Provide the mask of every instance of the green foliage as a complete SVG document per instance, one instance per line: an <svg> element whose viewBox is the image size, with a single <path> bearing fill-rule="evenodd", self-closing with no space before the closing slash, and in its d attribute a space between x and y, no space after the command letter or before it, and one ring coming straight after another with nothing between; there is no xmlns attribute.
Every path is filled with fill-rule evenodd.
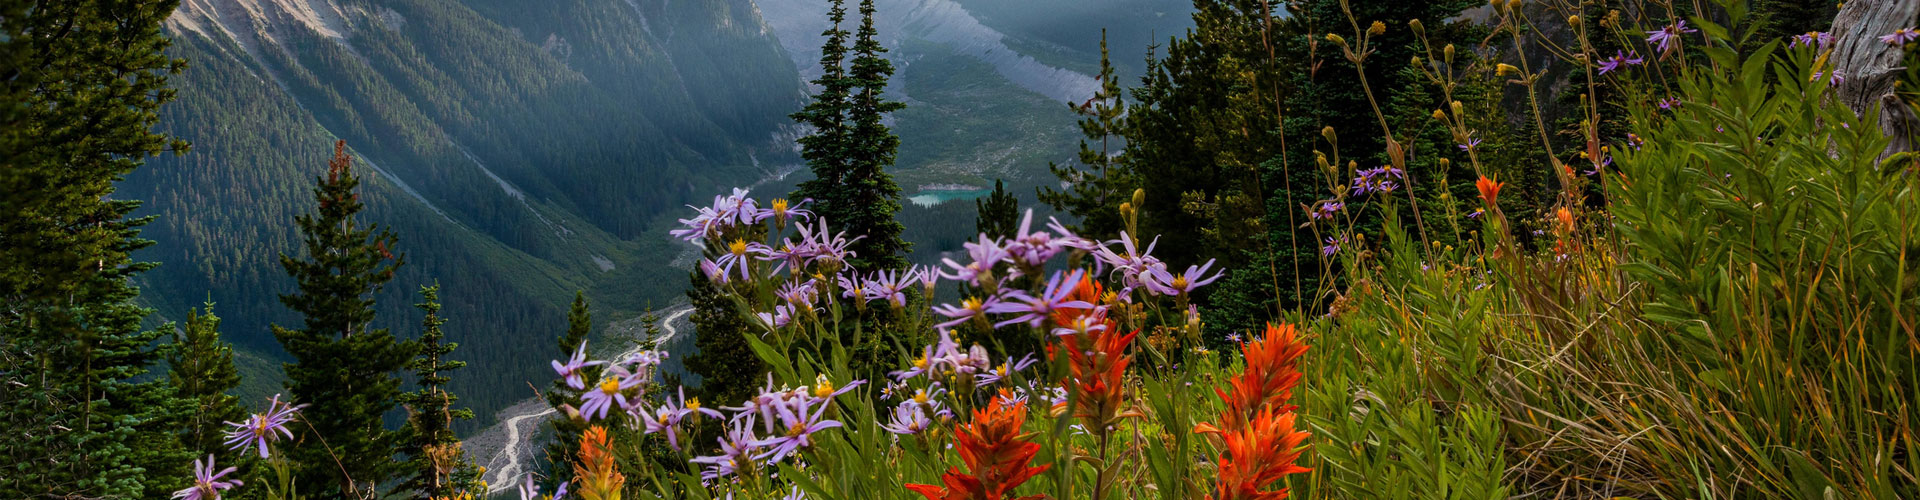
<svg viewBox="0 0 1920 500"><path fill-rule="evenodd" d="M1069 103L1069 107L1082 118L1076 123L1082 135L1077 160L1086 170L1070 165L1049 164L1050 172L1068 187L1060 189L1043 186L1037 190L1038 200L1056 210L1067 212L1081 218L1075 229L1085 236L1101 240L1117 238L1122 228L1119 206L1129 200L1134 189L1142 187L1121 152L1127 107L1115 68L1110 62L1105 29L1100 44L1100 89L1085 102L1077 104ZM1009 230L989 234L1013 234Z"/></svg>
<svg viewBox="0 0 1920 500"><path fill-rule="evenodd" d="M305 242L305 259L283 254L280 265L298 284L298 292L280 295L281 304L305 317L300 329L274 326L274 334L296 362L283 365L294 402L309 405L302 418L311 425L301 431L302 440L316 445L295 447L290 453L301 466L299 482L329 498L360 496L402 472L394 457L401 445L399 433L384 428L383 415L394 409L401 393L398 374L414 355L415 345L395 338L388 329L371 326L376 316L372 294L393 278L394 272L405 260L404 254L391 253L398 237L376 224L363 226L356 216L364 207L355 191L360 183L344 141L339 141L326 175L318 177L313 191L317 206L314 211L295 218Z"/></svg>
<svg viewBox="0 0 1920 500"><path fill-rule="evenodd" d="M756 328L741 316L735 304L727 298L721 286L714 283L701 273L697 271L689 274L690 285L686 294L693 309L689 319L695 328L697 352L686 360L686 369L700 376L698 396L704 401L716 402L745 400L764 381L767 369L748 346L745 336L755 335Z"/></svg>
<svg viewBox="0 0 1920 500"><path fill-rule="evenodd" d="M994 191L987 196L976 200L976 227L978 232L983 234L1006 235L1015 234L1021 216L1018 206L1018 199L1006 191L1002 181L996 179Z"/></svg>
<svg viewBox="0 0 1920 500"><path fill-rule="evenodd" d="M572 468L563 466L577 456L581 433L586 429L585 422L572 418L549 419L554 438L545 448L546 460L555 466L549 468L552 480L565 481L572 477ZM592 331L592 314L584 292L577 291L567 317L567 327L557 341L557 359L569 359L586 343ZM556 379L551 383L544 395L547 405L561 415L568 415L569 402L577 401L582 392L567 386L565 381ZM583 375L584 380L592 379Z"/></svg>
<svg viewBox="0 0 1920 500"><path fill-rule="evenodd" d="M133 260L131 253L152 243L139 236L149 217L128 217L141 203L115 191L114 183L163 150L184 151L186 145L152 128L160 106L174 97L167 84L186 64L162 54L169 43L159 29L178 2L69 1L61 2L0 1L0 152L0 251L0 371L0 427L11 431L0 450L0 498L75 497L121 499L156 497L184 483L190 454L178 443L178 425L189 407L162 378L146 375L158 356L154 343L164 333L140 328L149 311L135 303L138 291L130 281L154 265Z"/></svg>
<svg viewBox="0 0 1920 500"><path fill-rule="evenodd" d="M168 382L178 397L190 402L191 407L180 427L180 439L183 445L197 457L223 451L223 432L231 428L223 423L240 421L247 416L232 392L240 385L241 375L235 366L232 346L220 338L220 317L214 314L213 305L210 301L199 311L190 311L184 328L176 328L171 324L162 326L160 330L172 332L171 342L163 350L163 357L168 367ZM234 462L234 456L223 457L222 463Z"/></svg>
<svg viewBox="0 0 1920 500"><path fill-rule="evenodd" d="M409 413L402 452L409 456L403 473L410 476L397 489L417 496L453 498L460 493L479 490L480 469L461 451L460 442L452 427L456 420L471 420L474 416L470 409L454 407L459 398L446 389L452 372L466 366L465 362L447 358L459 345L447 342L441 328L447 321L440 316L439 288L438 284L419 287L421 302L415 305L425 314L414 358L407 362L406 368L413 371L417 390L401 395L399 401Z"/></svg>

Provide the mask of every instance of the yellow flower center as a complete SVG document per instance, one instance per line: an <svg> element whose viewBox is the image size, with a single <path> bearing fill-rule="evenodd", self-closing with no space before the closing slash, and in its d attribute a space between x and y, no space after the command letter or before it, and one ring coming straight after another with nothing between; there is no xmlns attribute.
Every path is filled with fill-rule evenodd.
<svg viewBox="0 0 1920 500"><path fill-rule="evenodd" d="M799 423L794 424L788 429L787 436L792 437L802 436L806 431L806 427Z"/></svg>
<svg viewBox="0 0 1920 500"><path fill-rule="evenodd" d="M701 408L701 404L697 397L692 399L687 400L685 404L685 408L689 410L697 410Z"/></svg>
<svg viewBox="0 0 1920 500"><path fill-rule="evenodd" d="M925 356L921 356L913 359L913 366L918 369L925 369L928 365L928 361Z"/></svg>
<svg viewBox="0 0 1920 500"><path fill-rule="evenodd" d="M602 382L599 388L603 393L611 395L619 392L620 385L617 379L609 379Z"/></svg>
<svg viewBox="0 0 1920 500"><path fill-rule="evenodd" d="M967 310L979 312L983 309L983 300L975 297L969 297L962 300L961 306Z"/></svg>
<svg viewBox="0 0 1920 500"><path fill-rule="evenodd" d="M1181 276L1174 278L1170 285L1175 289L1184 290L1187 288L1189 282L1185 276Z"/></svg>
<svg viewBox="0 0 1920 500"><path fill-rule="evenodd" d="M833 384L822 374L817 377L814 392L815 397L819 397L823 398L827 397L833 393L835 388Z"/></svg>
<svg viewBox="0 0 1920 500"><path fill-rule="evenodd" d="M781 198L777 198L771 201L771 210L777 214L783 215L787 212L789 205L788 200Z"/></svg>
<svg viewBox="0 0 1920 500"><path fill-rule="evenodd" d="M913 396L913 400L918 404L925 404L929 402L929 397L925 390L920 390Z"/></svg>
<svg viewBox="0 0 1920 500"><path fill-rule="evenodd" d="M747 245L744 239L735 239L729 246L730 253L736 256L744 255Z"/></svg>

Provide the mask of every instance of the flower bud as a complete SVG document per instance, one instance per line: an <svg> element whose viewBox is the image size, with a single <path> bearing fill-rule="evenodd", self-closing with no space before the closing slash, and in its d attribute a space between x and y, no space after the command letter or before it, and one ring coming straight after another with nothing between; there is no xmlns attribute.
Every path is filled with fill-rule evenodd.
<svg viewBox="0 0 1920 500"><path fill-rule="evenodd" d="M1517 68L1508 64L1502 63L1496 64L1496 74L1500 76L1507 76L1518 72Z"/></svg>
<svg viewBox="0 0 1920 500"><path fill-rule="evenodd" d="M1442 110L1437 109L1433 111L1432 116L1435 120L1445 120L1446 116Z"/></svg>
<svg viewBox="0 0 1920 500"><path fill-rule="evenodd" d="M1320 134L1328 141L1333 143L1337 143L1337 140L1334 128L1331 126L1324 126Z"/></svg>
<svg viewBox="0 0 1920 500"><path fill-rule="evenodd" d="M1419 19L1412 19L1408 23L1412 30L1417 34L1424 36L1424 29L1423 25Z"/></svg>
<svg viewBox="0 0 1920 500"><path fill-rule="evenodd" d="M1443 49L1444 61L1451 64L1454 58L1455 48L1453 44L1446 44Z"/></svg>
<svg viewBox="0 0 1920 500"><path fill-rule="evenodd" d="M1522 6L1524 0L1508 0L1506 7L1507 9L1512 10L1520 9Z"/></svg>
<svg viewBox="0 0 1920 500"><path fill-rule="evenodd" d="M1138 188L1132 193L1131 202L1136 208L1144 205L1144 200L1145 194L1144 189Z"/></svg>
<svg viewBox="0 0 1920 500"><path fill-rule="evenodd" d="M1330 42L1340 45L1346 45L1344 38L1339 35L1331 33L1325 34L1325 39Z"/></svg>
<svg viewBox="0 0 1920 500"><path fill-rule="evenodd" d="M1452 113L1456 116L1462 115L1463 104L1458 100L1450 102L1449 106Z"/></svg>
<svg viewBox="0 0 1920 500"><path fill-rule="evenodd" d="M1377 20L1372 22L1367 31L1368 34L1377 36L1385 33L1386 28L1383 22Z"/></svg>
<svg viewBox="0 0 1920 500"><path fill-rule="evenodd" d="M1573 15L1568 17L1567 21L1570 26L1580 26L1582 20L1580 16L1576 15Z"/></svg>

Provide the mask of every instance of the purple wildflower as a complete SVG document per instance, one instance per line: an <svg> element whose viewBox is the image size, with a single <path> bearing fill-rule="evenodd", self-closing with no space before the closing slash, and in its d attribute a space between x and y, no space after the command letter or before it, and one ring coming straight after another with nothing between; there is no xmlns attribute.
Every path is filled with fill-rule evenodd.
<svg viewBox="0 0 1920 500"><path fill-rule="evenodd" d="M222 491L244 484L239 480L222 480L223 477L236 471L236 467L230 467L215 472L214 456L208 455L204 461L195 460L193 464L194 481L192 485L187 488L174 492L170 498L189 500L220 500Z"/></svg>
<svg viewBox="0 0 1920 500"><path fill-rule="evenodd" d="M1481 139L1469 137L1468 141L1466 143L1457 145L1458 148L1464 151L1470 151L1481 143Z"/></svg>
<svg viewBox="0 0 1920 500"><path fill-rule="evenodd" d="M1378 168L1360 170L1357 177L1352 180L1354 194L1361 195L1371 192L1387 193L1396 190L1398 185L1394 179L1405 179L1404 171L1391 166L1383 166Z"/></svg>
<svg viewBox="0 0 1920 500"><path fill-rule="evenodd" d="M790 205L787 199L775 198L771 203L769 207L754 214L753 219L756 223L772 218L776 221L776 225L784 226L787 221L791 220L803 223L814 214L810 211L799 208L813 201L809 198Z"/></svg>
<svg viewBox="0 0 1920 500"><path fill-rule="evenodd" d="M584 341L575 353L564 364L557 360L551 361L553 369L566 383L568 387L577 390L584 390L586 386L581 371L586 367L604 364L604 361L587 361L585 350L586 346Z"/></svg>
<svg viewBox="0 0 1920 500"><path fill-rule="evenodd" d="M843 263L857 254L849 249L852 242L865 237L859 236L847 240L844 232L833 234L829 232L827 221L824 217L817 220L817 228L811 229L805 225L799 225L799 235L803 241L802 245L809 246L813 249L809 262L825 261L829 263L829 267L835 270Z"/></svg>
<svg viewBox="0 0 1920 500"><path fill-rule="evenodd" d="M1237 344L1242 342L1243 338L1238 332L1231 332L1226 335L1226 340L1233 343Z"/></svg>
<svg viewBox="0 0 1920 500"><path fill-rule="evenodd" d="M729 425L725 434L718 439L722 453L714 456L700 456L689 460L694 463L708 466L702 473L702 478L710 480L734 474L739 470L753 463L752 456L758 452L759 446L755 444L759 441L752 429L754 422L753 415L747 414L743 418L737 419Z"/></svg>
<svg viewBox="0 0 1920 500"><path fill-rule="evenodd" d="M1914 28L1898 29L1887 35L1879 37L1879 40L1890 45L1902 45L1920 38L1920 31Z"/></svg>
<svg viewBox="0 0 1920 500"><path fill-rule="evenodd" d="M1341 249L1340 242L1333 237L1326 237L1325 244L1321 249L1323 256L1332 256L1338 253Z"/></svg>
<svg viewBox="0 0 1920 500"><path fill-rule="evenodd" d="M1344 203L1333 200L1320 200L1308 209L1310 219L1316 220L1332 218L1334 214L1344 208Z"/></svg>
<svg viewBox="0 0 1920 500"><path fill-rule="evenodd" d="M1148 290L1161 295L1174 296L1186 294L1197 288L1211 283L1220 278L1223 273L1217 272L1211 276L1204 275L1215 262L1211 259L1202 266L1189 266L1181 275L1175 275L1163 269L1157 269L1147 275L1147 279L1143 280Z"/></svg>
<svg viewBox="0 0 1920 500"><path fill-rule="evenodd" d="M1038 269L1060 252L1070 247L1069 243L1076 243L1063 238L1056 239L1053 235L1045 231L1029 231L1033 216L1033 210L1028 208L1015 234L1005 247L1011 261L1024 266ZM1057 227L1057 221L1053 221L1053 225Z"/></svg>
<svg viewBox="0 0 1920 500"><path fill-rule="evenodd" d="M638 386L645 380L620 365L609 365L603 376L603 380L596 386L582 395L583 402L580 408L582 417L588 421L605 418L610 410L616 406L625 409L630 409L630 404L625 392Z"/></svg>
<svg viewBox="0 0 1920 500"><path fill-rule="evenodd" d="M989 282L992 278L992 269L995 265L1008 258L1009 254L1000 240L981 233L978 242L968 242L963 245L972 261L963 265L951 259L943 259L943 263L954 269L951 273L943 273L942 278L968 282L977 287L990 288L998 284Z"/></svg>
<svg viewBox="0 0 1920 500"><path fill-rule="evenodd" d="M703 259L697 264L701 272L712 282L716 284L725 284L729 281L727 273L711 260Z"/></svg>
<svg viewBox="0 0 1920 500"><path fill-rule="evenodd" d="M1020 371L1038 362L1031 353L1017 360L1011 358L989 370L984 371L975 379L976 385L982 387L994 384L1006 378L1014 372Z"/></svg>
<svg viewBox="0 0 1920 500"><path fill-rule="evenodd" d="M865 280L862 284L863 292L863 298L868 301L885 299L895 307L904 307L906 298L903 290L914 277L910 271L904 276L896 271L886 270L876 272L873 278Z"/></svg>
<svg viewBox="0 0 1920 500"><path fill-rule="evenodd" d="M798 450L813 445L812 434L820 431L843 426L841 422L823 418L828 405L823 402L815 408L807 398L799 398L793 404L777 406L777 413L785 432L779 435L755 441L753 445L768 448L754 459L774 464Z"/></svg>
<svg viewBox="0 0 1920 500"><path fill-rule="evenodd" d="M1055 309L1085 309L1092 308L1093 304L1068 298L1081 280L1084 271L1075 270L1070 274L1056 272L1037 297L1017 290L1008 293L1006 301L986 310L991 313L1019 313L1019 316L996 323L995 328L1018 323L1026 323L1031 327L1038 327L1051 316Z"/></svg>
<svg viewBox="0 0 1920 500"><path fill-rule="evenodd" d="M1137 250L1134 240L1123 230L1119 239L1110 243L1119 243L1124 254L1115 251L1104 245L1093 250L1093 254L1097 261L1113 267L1113 270L1122 274L1123 289L1117 294L1123 297L1130 296L1132 290L1142 285L1141 276L1158 268L1164 267L1164 263L1150 255L1157 244L1158 237L1149 242L1144 251Z"/></svg>
<svg viewBox="0 0 1920 500"><path fill-rule="evenodd" d="M784 305L776 305L774 311L769 313L767 312L756 313L756 317L770 332L784 328L790 324L794 316L794 306Z"/></svg>
<svg viewBox="0 0 1920 500"><path fill-rule="evenodd" d="M1834 38L1829 32L1808 32L1807 34L1795 35L1789 45L1790 48L1802 46L1823 48L1829 45L1833 42Z"/></svg>
<svg viewBox="0 0 1920 500"><path fill-rule="evenodd" d="M1658 107L1664 110L1669 110L1678 106L1683 103L1679 97L1668 97L1657 102Z"/></svg>
<svg viewBox="0 0 1920 500"><path fill-rule="evenodd" d="M268 410L264 413L251 415L242 422L227 422L225 424L234 428L226 432L225 444L233 451L244 451L248 448L256 448L261 459L269 458L269 443L284 438L291 439L292 435L285 425L293 421L295 413L307 405L289 405L280 401L277 393L270 400Z"/></svg>
<svg viewBox="0 0 1920 500"><path fill-rule="evenodd" d="M1618 70L1625 66L1631 66L1643 64L1644 60L1635 53L1629 53L1617 50L1615 56L1605 59L1599 67L1599 73L1603 75L1609 72Z"/></svg>
<svg viewBox="0 0 1920 500"><path fill-rule="evenodd" d="M1647 32L1648 36L1647 43L1654 45L1662 53L1668 52L1676 41L1678 42L1682 34L1698 32L1697 30L1688 28L1685 20L1677 20L1674 24L1664 27L1659 30Z"/></svg>
<svg viewBox="0 0 1920 500"><path fill-rule="evenodd" d="M885 430L894 434L907 435L913 435L918 434L931 426L932 422L929 418L924 408L909 401L901 403L893 412L890 422L881 426Z"/></svg>
<svg viewBox="0 0 1920 500"><path fill-rule="evenodd" d="M714 262L720 269L722 274L727 274L738 268L739 276L742 280L751 280L749 261L759 256L765 255L770 249L760 242L748 242L743 239L736 239L726 247L727 253L723 254Z"/></svg>

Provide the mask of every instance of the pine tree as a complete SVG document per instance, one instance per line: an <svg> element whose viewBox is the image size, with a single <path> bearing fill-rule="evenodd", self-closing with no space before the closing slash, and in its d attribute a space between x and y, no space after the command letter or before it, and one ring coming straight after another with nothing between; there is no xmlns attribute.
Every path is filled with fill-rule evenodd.
<svg viewBox="0 0 1920 500"><path fill-rule="evenodd" d="M304 239L305 260L282 254L281 265L298 284L298 293L280 295L282 304L305 317L302 329L273 326L274 335L296 362L284 364L288 387L296 402L310 405L302 414L311 429L302 429L301 441L314 444L292 447L290 455L302 465L300 481L312 491L325 491L328 484L338 488L330 494L349 497L371 490L400 472L400 463L393 459L399 447L398 434L383 427L382 416L393 409L401 393L398 373L412 357L413 345L396 339L387 329L372 327L375 316L373 296L404 262L404 256L391 253L398 237L374 224L363 228L356 216L364 207L355 191L360 183L343 140L338 142L326 175L319 177L314 193L318 205L315 211L295 218Z"/></svg>
<svg viewBox="0 0 1920 500"><path fill-rule="evenodd" d="M887 100L883 93L893 70L878 39L872 0L862 0L861 9L863 20L851 46L852 60L848 61L848 32L839 28L845 17L844 0L833 0L828 16L832 26L822 34L828 38L822 48L823 75L813 82L822 88L813 101L793 118L816 128L814 133L801 139L802 153L816 177L801 184L794 197L814 200L813 211L837 231L865 236L851 245L856 255L849 264L863 271L904 268L910 245L900 237L904 227L894 218L900 207L900 188L885 169L894 163L900 141L883 122L884 115L903 108L903 104Z"/></svg>
<svg viewBox="0 0 1920 500"><path fill-rule="evenodd" d="M440 497L451 498L464 491L471 492L478 489L479 468L464 455L452 425L457 420L471 420L474 415L470 409L453 407L458 398L444 387L451 381L451 372L464 367L467 363L447 358L459 344L446 342L442 326L446 321L440 315L439 289L437 285L420 287L421 302L415 305L425 313L415 357L407 363L407 368L413 371L418 388L399 399L409 411L408 441L403 450L409 457L406 468L412 476L398 489L423 498Z"/></svg>
<svg viewBox="0 0 1920 500"><path fill-rule="evenodd" d="M732 404L743 401L763 382L767 369L759 358L753 353L744 336L749 335L752 327L742 318L733 302L725 296L726 291L696 270L690 276L691 285L686 292L693 310L689 319L695 327L697 352L687 358L685 365L688 370L701 376L699 398L711 405Z"/></svg>
<svg viewBox="0 0 1920 500"><path fill-rule="evenodd" d="M1049 163L1049 170L1067 186L1062 190L1044 187L1037 191L1038 200L1056 210L1071 213L1081 220L1075 228L1082 236L1103 240L1116 239L1123 228L1119 211L1120 204L1128 201L1139 183L1128 168L1124 156L1118 155L1127 107L1115 68L1110 62L1105 30L1102 30L1100 72L1098 77L1102 88L1083 103L1067 103L1073 111L1083 117L1077 123L1083 135L1077 157L1080 167Z"/></svg>
<svg viewBox="0 0 1920 500"><path fill-rule="evenodd" d="M1021 215L1019 210L1017 198L1005 191L1003 181L996 179L994 191L987 196L976 200L976 227L978 232L991 235L1004 236L1013 234L1017 229Z"/></svg>
<svg viewBox="0 0 1920 500"><path fill-rule="evenodd" d="M246 411L239 405L237 396L229 393L239 386L241 378L234 364L232 344L221 340L219 331L220 319L214 312L214 303L206 302L203 310L191 310L184 328L176 329L171 323L160 328L171 333L172 339L162 352L169 369L169 382L177 396L190 402L191 408L184 417L179 428L181 442L195 457L225 451L224 440L225 422L240 421L246 417Z"/></svg>
<svg viewBox="0 0 1920 500"><path fill-rule="evenodd" d="M588 425L580 419L564 418L567 413L566 408L579 400L581 392L566 386L564 381L554 380L544 396L549 406L563 417L549 419L555 438L546 446L546 455L550 463L558 465L549 469L552 481L566 481L571 479L571 468L563 465L570 463L578 452L579 437ZM592 329L592 315L583 291L578 291L569 311L567 328L558 339L558 359L564 360L571 356L587 341Z"/></svg>
<svg viewBox="0 0 1920 500"><path fill-rule="evenodd" d="M813 129L812 133L798 139L803 156L815 178L800 182L792 198L812 200L814 212L839 228L847 211L842 199L847 168L847 143L848 139L847 108L852 85L845 68L846 42L850 33L840 28L845 18L844 0L830 0L829 28L821 34L827 39L823 44L820 62L823 74L811 82L820 89L802 110L789 115L792 119Z"/></svg>
<svg viewBox="0 0 1920 500"><path fill-rule="evenodd" d="M79 0L55 2L0 0L0 283L0 425L9 435L0 444L0 498L149 498L184 485L190 455L178 444L176 425L187 408L161 377L144 376L158 357L154 343L164 332L140 328L149 311L137 305L133 278L153 265L131 260L131 253L152 243L139 237L139 228L151 219L127 217L140 202L113 197L115 182L161 151L185 152L185 144L153 130L159 107L174 98L166 80L186 64L163 54L169 43L160 28L178 2Z"/></svg>
<svg viewBox="0 0 1920 500"><path fill-rule="evenodd" d="M908 265L905 255L912 246L901 238L904 227L895 217L900 209L901 190L886 170L895 163L900 140L883 121L886 115L904 108L905 104L885 99L884 92L894 68L884 55L887 50L880 44L874 18L875 9L873 0L861 0L862 23L855 37L849 77L857 89L849 98L847 117L852 129L847 142L848 167L845 179L847 190L840 202L848 211L842 217L842 227L865 238L852 243L857 256L851 261L855 268L868 272L884 269L901 269Z"/></svg>

